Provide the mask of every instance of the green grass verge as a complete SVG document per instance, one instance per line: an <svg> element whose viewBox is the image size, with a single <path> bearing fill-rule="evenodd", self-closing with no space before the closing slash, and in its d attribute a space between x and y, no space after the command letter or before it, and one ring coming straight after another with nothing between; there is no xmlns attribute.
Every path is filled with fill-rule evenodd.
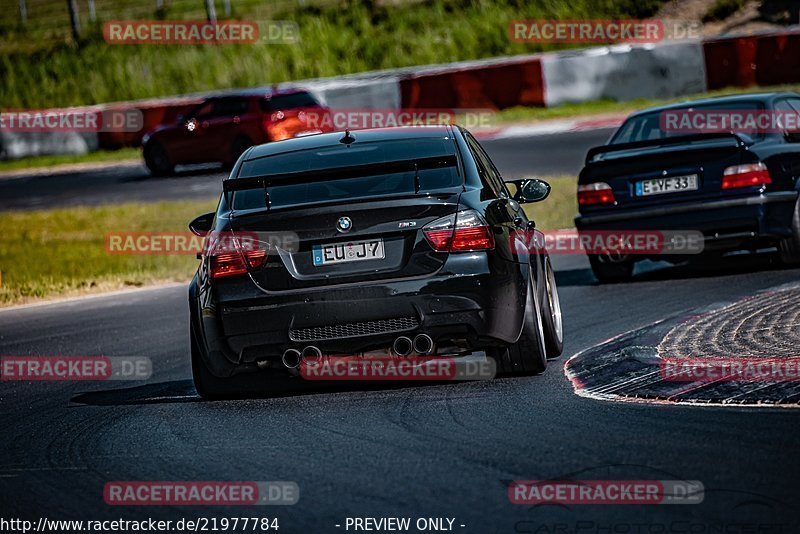
<svg viewBox="0 0 800 534"><path fill-rule="evenodd" d="M108 45L101 36L102 22L129 16L123 4L115 11L100 13L98 23L78 44L70 42L68 24L45 32L32 19L24 31L17 27L13 8L6 11L0 32L0 102L6 108L30 108L90 104L239 87L252 87L306 78L525 53L566 46L511 42L508 35L509 24L516 19L644 18L653 15L664 0L573 0L569 2L501 0L428 0L400 3L352 0L317 3L236 3L233 17L243 20L294 20L298 25L301 43L290 45ZM165 2L169 11L162 18L173 19L184 15L183 11L169 12L171 2ZM133 13L134 18L155 18L154 10ZM53 7L54 14L63 11L66 1ZM155 6L151 1L138 4Z"/></svg>
<svg viewBox="0 0 800 534"><path fill-rule="evenodd" d="M113 151L108 151L104 150L77 155L56 155L34 156L14 160L0 161L0 172L42 167L49 167L66 164L112 162L133 159L141 159L141 150L137 148L126 148Z"/></svg>
<svg viewBox="0 0 800 534"><path fill-rule="evenodd" d="M0 307L39 299L118 289L168 281L188 281L197 265L194 255L127 255L109 254L106 249L106 234L110 232L149 232L164 231L185 232L189 221L198 215L214 209L216 200L130 204L0 213L0 271L3 275L0 290Z"/></svg>
<svg viewBox="0 0 800 534"><path fill-rule="evenodd" d="M106 235L110 232L185 232L189 221L198 215L215 209L216 200L194 201L128 204L0 213L0 271L2 278L0 289L0 307L50 298L100 292L172 281L188 283L198 263L194 255L131 255L109 254L106 248ZM575 178L557 177L549 180L553 188L549 198L539 203L527 205L526 212L535 219L538 228L551 229L570 227L577 210L575 199Z"/></svg>

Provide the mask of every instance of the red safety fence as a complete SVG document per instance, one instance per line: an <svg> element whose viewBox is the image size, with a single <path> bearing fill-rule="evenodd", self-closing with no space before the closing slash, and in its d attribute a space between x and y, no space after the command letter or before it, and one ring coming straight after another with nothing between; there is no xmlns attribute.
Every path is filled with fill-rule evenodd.
<svg viewBox="0 0 800 534"><path fill-rule="evenodd" d="M540 58L529 58L524 60L509 61L452 70L444 70L410 76L400 81L402 108L482 108L501 109L520 105L529 106L544 106L544 86Z"/></svg>
<svg viewBox="0 0 800 534"><path fill-rule="evenodd" d="M800 82L800 32L789 32L777 34L760 35L712 40L703 43L706 71L707 86L709 90L719 89L727 87L746 87L755 85L766 86Z"/></svg>

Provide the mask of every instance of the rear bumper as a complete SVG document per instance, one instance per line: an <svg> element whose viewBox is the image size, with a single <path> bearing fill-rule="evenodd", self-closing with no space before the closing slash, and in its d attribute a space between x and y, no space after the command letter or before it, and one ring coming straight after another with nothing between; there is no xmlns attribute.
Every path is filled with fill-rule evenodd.
<svg viewBox="0 0 800 534"><path fill-rule="evenodd" d="M382 281L348 286L332 286L311 290L264 293L248 280L253 290L252 298L242 298L240 292L234 300L211 300L203 307L199 298L190 291L190 304L197 319L195 330L201 332L198 341L212 371L223 377L258 361L278 362L286 349L313 345L328 353L351 354L390 346L397 336L427 333L436 341L465 340L474 348L517 341L522 323L528 272L521 264L496 259L491 261L486 253L451 255L441 270L426 278ZM197 281L192 282L196 293Z"/></svg>
<svg viewBox="0 0 800 534"><path fill-rule="evenodd" d="M576 217L575 222L577 230L693 230L703 232L705 239L705 250L724 250L759 242L772 242L791 235L791 216L799 193L795 191L780 191L728 199L635 209L627 209L616 212L590 213Z"/></svg>

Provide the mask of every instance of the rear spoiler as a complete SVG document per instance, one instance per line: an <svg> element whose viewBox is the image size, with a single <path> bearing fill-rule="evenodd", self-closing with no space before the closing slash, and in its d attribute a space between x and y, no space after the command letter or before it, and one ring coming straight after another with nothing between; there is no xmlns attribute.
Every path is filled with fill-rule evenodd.
<svg viewBox="0 0 800 534"><path fill-rule="evenodd" d="M307 183L347 178L356 178L388 173L450 167L457 166L457 159L455 155L446 155L418 159L376 163L346 167L276 174L230 178L223 180L223 191L227 193L232 191L265 188L282 183Z"/></svg>
<svg viewBox="0 0 800 534"><path fill-rule="evenodd" d="M608 145L604 145L592 148L588 151L585 162L586 165L595 162L595 157L601 154L631 150L650 148L654 149L700 141L709 141L723 139L729 139L735 141L737 147L743 148L754 141L747 136L742 134L730 133L701 133L696 134L641 141Z"/></svg>

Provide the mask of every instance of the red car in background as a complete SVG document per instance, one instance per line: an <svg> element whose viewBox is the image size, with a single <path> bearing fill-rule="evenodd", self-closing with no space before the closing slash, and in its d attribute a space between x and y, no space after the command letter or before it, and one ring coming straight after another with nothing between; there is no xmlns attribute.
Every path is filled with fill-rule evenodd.
<svg viewBox="0 0 800 534"><path fill-rule="evenodd" d="M252 90L213 96L205 100L185 115L179 116L176 122L169 124L161 124L142 138L144 161L153 175L166 175L172 173L177 165L212 163L219 162L226 166L232 166L243 152L251 146L311 134L331 131L331 122L328 109L324 106L308 91L294 90L275 92Z"/></svg>

